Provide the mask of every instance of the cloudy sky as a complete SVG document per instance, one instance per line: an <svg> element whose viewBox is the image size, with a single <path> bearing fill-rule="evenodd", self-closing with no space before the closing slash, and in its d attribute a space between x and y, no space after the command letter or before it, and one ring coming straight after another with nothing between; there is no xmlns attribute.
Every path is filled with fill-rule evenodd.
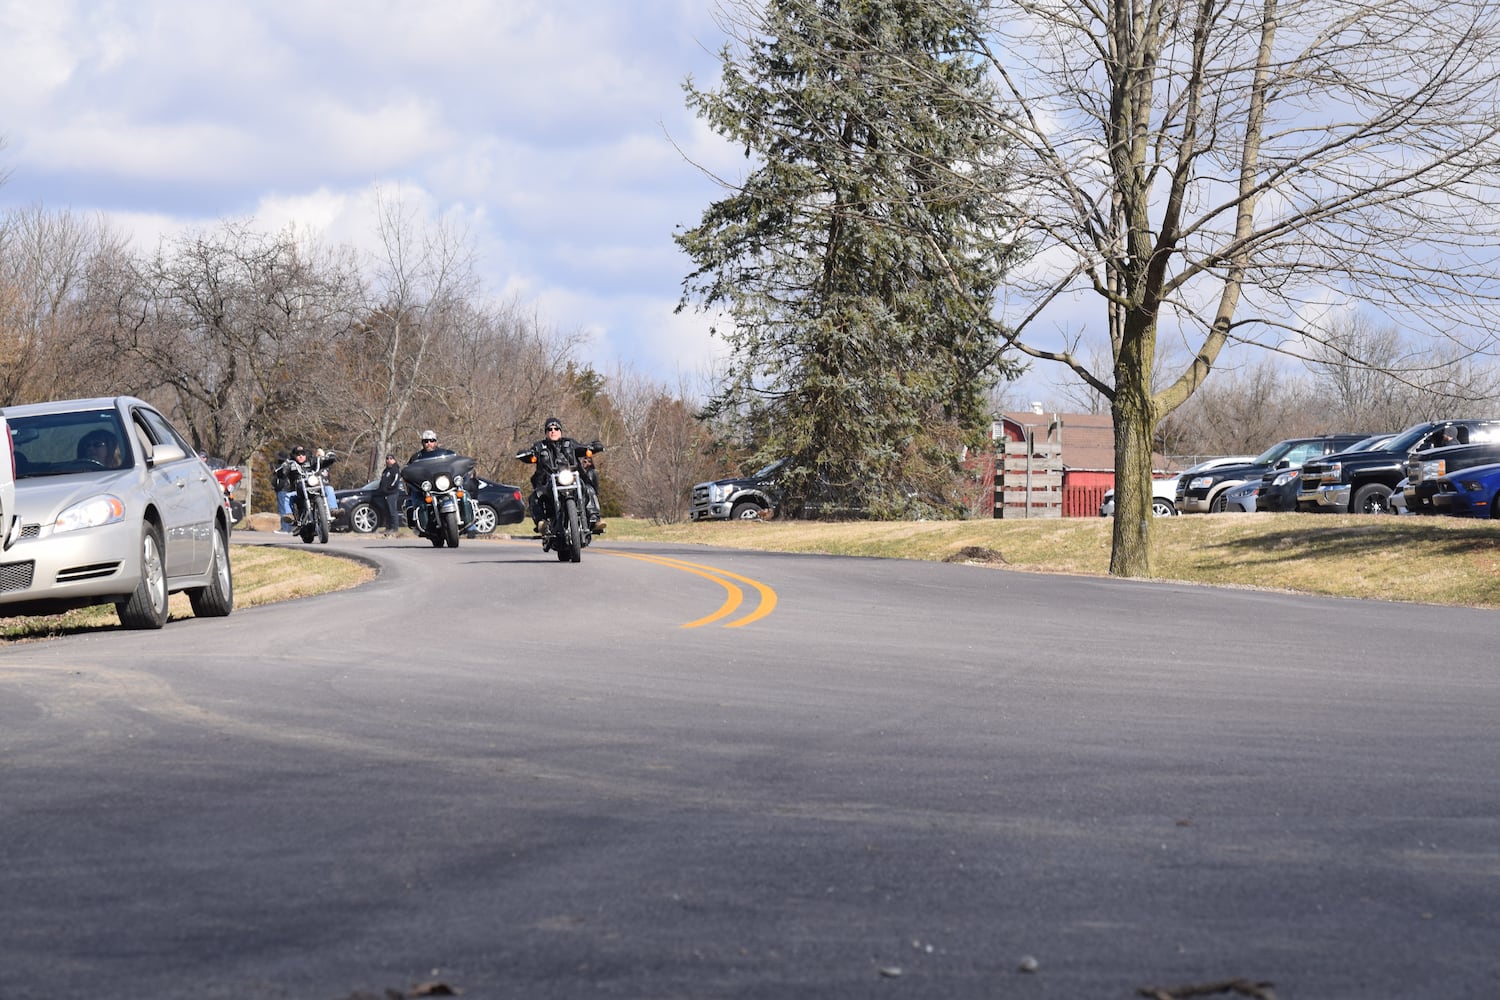
<svg viewBox="0 0 1500 1000"><path fill-rule="evenodd" d="M684 106L681 84L690 73L701 86L717 83L721 34L714 0L136 0L0 0L0 134L8 144L0 153L0 209L30 204L106 215L149 251L161 235L251 216L267 232L292 223L334 242L370 246L377 190L469 225L486 288L495 298L517 297L558 330L589 335L584 354L605 372L619 362L667 382L706 371L716 348L701 314L672 315L688 262L671 241L674 228L694 224L719 191L690 160L737 177L744 160L701 126Z"/></svg>

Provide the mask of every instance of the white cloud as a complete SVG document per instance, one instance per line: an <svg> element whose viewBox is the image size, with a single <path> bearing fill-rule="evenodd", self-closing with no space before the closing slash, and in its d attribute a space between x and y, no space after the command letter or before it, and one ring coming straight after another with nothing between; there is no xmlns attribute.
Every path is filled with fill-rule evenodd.
<svg viewBox="0 0 1500 1000"><path fill-rule="evenodd" d="M716 78L719 37L711 5L694 0L439 0L418 6L402 0L143 0L126 2L0 0L0 59L10 72L0 94L1 170L12 170L0 206L33 203L104 213L148 250L163 236L250 216L267 232L292 226L328 241L372 249L376 191L396 191L427 218L459 216L471 227L486 286L496 297L523 293L555 327L590 331L594 363L608 369L617 358L668 375L710 363L716 350L701 316L671 314L687 263L672 243L673 228L694 223L719 190L689 161L737 171L738 155L697 121L684 106L680 83L691 73L702 85Z"/></svg>

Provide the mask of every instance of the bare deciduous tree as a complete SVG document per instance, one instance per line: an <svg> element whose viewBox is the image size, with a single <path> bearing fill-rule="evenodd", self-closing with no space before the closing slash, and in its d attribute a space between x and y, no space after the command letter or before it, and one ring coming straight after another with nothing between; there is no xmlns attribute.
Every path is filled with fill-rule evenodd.
<svg viewBox="0 0 1500 1000"><path fill-rule="evenodd" d="M1007 306L1011 345L1030 357L1064 364L1112 403L1118 476L1111 573L1132 576L1150 573L1150 451L1156 425L1201 387L1227 346L1238 342L1297 352L1319 337L1318 317L1366 302L1466 354L1492 344L1500 230L1496 208L1500 161L1500 7L1483 0L1458 0L1439 9L1418 0L1105 0L1085 4L1046 0L996 2L988 57L1011 99L997 111L1024 176L1013 211L1026 220L1035 255L1023 274L1013 274ZM1058 312L1077 290L1097 295L1110 348L1108 369L1090 363L1079 338L1049 341ZM1151 383L1160 336L1181 339L1189 361L1159 389Z"/></svg>

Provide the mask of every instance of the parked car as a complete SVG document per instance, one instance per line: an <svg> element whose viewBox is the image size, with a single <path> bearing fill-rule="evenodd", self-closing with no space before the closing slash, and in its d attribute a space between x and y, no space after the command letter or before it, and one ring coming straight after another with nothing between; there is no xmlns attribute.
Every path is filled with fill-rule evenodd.
<svg viewBox="0 0 1500 1000"><path fill-rule="evenodd" d="M1446 444L1408 457L1405 468L1408 483L1404 489L1404 498L1407 509L1416 514L1434 513L1432 501L1438 487L1438 481L1444 476L1478 466L1500 463L1500 424L1473 429L1460 437L1461 443Z"/></svg>
<svg viewBox="0 0 1500 1000"><path fill-rule="evenodd" d="M1424 421L1411 426L1380 444L1355 446L1337 454L1307 461L1303 464L1298 502L1298 510L1340 513L1384 513L1390 510L1392 498L1403 478L1407 476L1406 463L1411 455L1438 447L1451 435L1454 440L1466 439L1470 434L1496 422L1476 419Z"/></svg>
<svg viewBox="0 0 1500 1000"><path fill-rule="evenodd" d="M1174 472L1153 477L1153 515L1158 516L1174 516L1178 513L1175 502L1177 486L1182 475L1195 473L1223 466L1243 464L1252 460L1253 456L1236 455L1215 457L1198 463L1180 472ZM1100 517L1112 516L1114 512L1114 488L1107 490L1101 502ZM1168 512L1157 502L1161 500L1169 501L1172 509Z"/></svg>
<svg viewBox="0 0 1500 1000"><path fill-rule="evenodd" d="M1253 480L1231 488L1224 493L1225 511L1236 513L1257 513L1259 496L1262 490L1262 480Z"/></svg>
<svg viewBox="0 0 1500 1000"><path fill-rule="evenodd" d="M1364 434L1337 434L1314 437L1286 439L1277 443L1247 464L1221 467L1192 476L1181 476L1176 501L1177 509L1182 512L1218 513L1227 510L1226 494L1229 489L1250 481L1260 481L1268 471L1299 467L1307 460L1340 451L1368 437Z"/></svg>
<svg viewBox="0 0 1500 1000"><path fill-rule="evenodd" d="M782 458L744 477L733 477L695 484L692 491L689 515L691 521L732 519L741 520L753 520L766 516L774 516L781 497L777 476L790 460Z"/></svg>
<svg viewBox="0 0 1500 1000"><path fill-rule="evenodd" d="M1164 476L1154 476L1152 480L1152 512L1155 517L1175 516L1177 512L1175 508L1175 495L1178 473ZM1115 490L1111 488L1104 493L1098 516L1104 517L1113 516L1115 507L1114 500Z"/></svg>
<svg viewBox="0 0 1500 1000"><path fill-rule="evenodd" d="M1434 492L1430 496L1434 513L1456 516L1491 518L1500 517L1500 464L1487 464L1467 468L1441 476L1436 480Z"/></svg>
<svg viewBox="0 0 1500 1000"><path fill-rule="evenodd" d="M167 623L169 594L185 590L198 617L227 616L234 608L228 518L220 485L198 454L158 410L131 396L41 403L1 408L10 456L0 477L11 481L4 491L6 529L0 554L0 614L43 614L112 602L125 628L156 629Z"/></svg>
<svg viewBox="0 0 1500 1000"><path fill-rule="evenodd" d="M475 507L474 531L478 534L492 534L499 525L519 523L525 519L526 511L524 496L520 487L479 478L473 496ZM381 501L375 496L378 478L355 489L335 491L338 508L334 515L333 528L361 534L372 533L380 528L382 515Z"/></svg>

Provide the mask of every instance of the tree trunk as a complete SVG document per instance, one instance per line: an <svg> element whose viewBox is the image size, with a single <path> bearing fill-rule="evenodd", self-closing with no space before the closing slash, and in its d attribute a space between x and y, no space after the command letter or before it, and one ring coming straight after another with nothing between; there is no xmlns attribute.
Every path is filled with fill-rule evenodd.
<svg viewBox="0 0 1500 1000"><path fill-rule="evenodd" d="M1117 388L1111 409L1114 427L1115 469L1115 497L1110 574L1121 577L1144 577L1151 575L1152 469L1152 445L1155 422L1155 412L1149 384L1136 384L1145 381L1139 371L1127 372L1117 365Z"/></svg>

